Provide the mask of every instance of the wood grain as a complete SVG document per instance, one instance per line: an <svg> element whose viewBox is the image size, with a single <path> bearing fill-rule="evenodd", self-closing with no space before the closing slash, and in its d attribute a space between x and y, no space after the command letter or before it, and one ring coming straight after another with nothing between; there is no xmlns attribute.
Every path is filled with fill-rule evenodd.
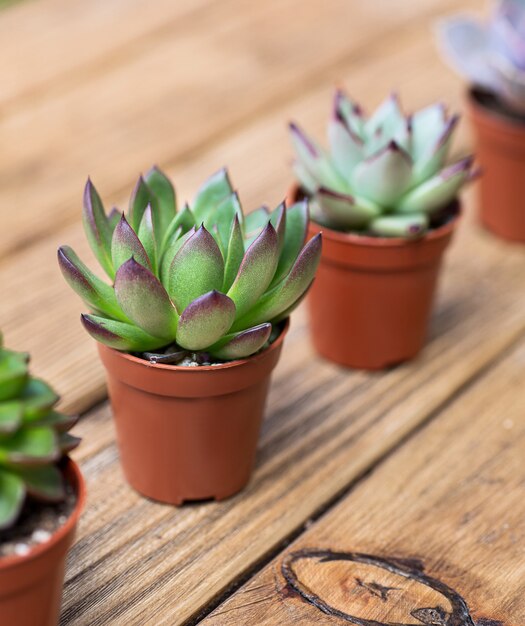
<svg viewBox="0 0 525 626"><path fill-rule="evenodd" d="M368 52L366 60L354 60L335 68L308 92L299 94L290 102L257 118L241 130L186 162L168 169L177 184L180 198L190 198L203 176L203 172L211 172L227 162L247 210L265 202L276 205L284 196L291 177L287 161L290 150L284 122L294 117L321 137L329 114L333 85L336 74L355 94L367 94L361 100L371 108L385 96L385 86L399 66L408 68L398 83L408 108L422 106L445 92L454 107L460 107L461 86L457 79L445 71L426 33L417 29L407 34L388 55L383 49ZM65 243L72 245L83 258L90 258L79 221L73 225L62 229L0 264L0 283L3 288L4 299L0 303L0 323L11 345L22 346L33 354L35 370L56 383L65 400L67 408L75 411L87 409L104 396L104 379L92 341L80 326L78 319L83 307L76 297L66 286L55 263L56 247ZM459 145L465 145L467 124L463 123ZM42 313L35 322L32 307L37 307ZM126 198L116 197L117 204L124 205ZM370 83L370 74L377 76L377 82ZM489 248L498 249L498 244L488 242ZM484 255L484 248L475 254ZM78 187L79 202L82 185Z"/></svg>
<svg viewBox="0 0 525 626"><path fill-rule="evenodd" d="M106 197L129 188L139 172L155 162L163 164L183 161L253 119L314 86L330 68L351 61L357 66L366 60L371 41L387 55L395 50L400 33L410 28L425 33L433 17L456 4L451 0L424 0L403 11L403 3L397 2L397 9L372 7L369 2L340 0L305 2L286 0L258 3L236 0L223 0L200 11L198 19L184 21L184 27L163 28L143 44L131 41L114 62L109 48L93 70L75 73L75 80L62 80L56 88L40 90L40 96L15 103L14 109L0 118L0 145L10 148L0 154L0 206L6 207L0 237L0 257L78 219L80 191L89 173ZM255 160L251 167L257 168L261 161ZM383 91L392 86L390 77ZM473 0L465 1L466 6L474 5Z"/></svg>
<svg viewBox="0 0 525 626"><path fill-rule="evenodd" d="M523 390L523 373L525 362L525 345L523 341L443 411L433 423L418 434L345 497L339 504L314 524L281 555L202 622L207 626L247 624L269 625L364 623L350 619L370 620L375 625L403 624L520 626L525 620L525 401ZM356 553L369 555L366 559L356 557Z"/></svg>
<svg viewBox="0 0 525 626"><path fill-rule="evenodd" d="M77 431L87 442L79 452L91 496L77 545L73 553L65 600L65 624L175 624L189 618L287 537L421 423L427 420L523 334L524 308L518 297L525 259L520 250L513 256L470 227L463 230L457 250L470 253L451 262L432 329L432 340L420 360L378 375L343 371L314 357L308 340L303 315L296 315L282 361L275 376L261 442L257 471L247 491L226 503L189 506L176 510L144 501L125 486L117 462L109 411L106 407L83 419Z"/></svg>

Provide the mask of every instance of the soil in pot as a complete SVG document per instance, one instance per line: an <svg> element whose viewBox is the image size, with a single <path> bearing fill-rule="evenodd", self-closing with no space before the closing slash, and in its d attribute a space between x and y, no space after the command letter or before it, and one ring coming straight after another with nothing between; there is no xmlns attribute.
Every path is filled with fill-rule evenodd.
<svg viewBox="0 0 525 626"><path fill-rule="evenodd" d="M64 577L65 562L68 551L73 542L78 520L85 501L85 487L83 479L77 466L71 461L66 461L64 469L70 489L65 503L53 507L53 514L44 506L28 505L20 521L19 531L9 531L3 534L2 549L14 552L0 557L0 624L19 626L54 626L58 624Z"/></svg>
<svg viewBox="0 0 525 626"><path fill-rule="evenodd" d="M277 364L288 327L286 322L276 340L267 348L248 359L207 366L188 367L149 362L99 344L99 352L107 372L108 388L113 410L122 465L127 481L140 493L158 501L178 505L188 501L211 499L222 500L240 491L248 482L254 465L257 442L272 371Z"/></svg>
<svg viewBox="0 0 525 626"><path fill-rule="evenodd" d="M454 203L442 212L440 220L424 237L414 240L381 238L338 232L311 222L309 232L311 237L321 230L323 234L323 252L316 278L308 296L308 304L312 342L321 356L344 366L359 369L378 370L390 367L415 357L424 346L443 253L450 241L459 213L459 203ZM293 201L299 197L300 192L296 186L287 196Z"/></svg>
<svg viewBox="0 0 525 626"><path fill-rule="evenodd" d="M470 114L475 131L476 151L478 159L483 171L480 181L480 219L483 225L495 234L510 241L525 242L525 195L524 191L525 169L525 117L509 112L491 95L479 90L471 89L468 95Z"/></svg>

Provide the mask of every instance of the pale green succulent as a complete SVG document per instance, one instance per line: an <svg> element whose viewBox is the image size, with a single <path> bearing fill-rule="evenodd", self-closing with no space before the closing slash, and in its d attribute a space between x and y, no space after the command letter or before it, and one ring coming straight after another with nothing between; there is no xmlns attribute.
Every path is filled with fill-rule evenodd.
<svg viewBox="0 0 525 626"><path fill-rule="evenodd" d="M219 171L202 184L190 208L187 204L177 212L175 192L170 180L156 167L144 177L140 177L132 195L127 215L113 211L106 216L100 197L89 180L86 186L84 197L84 226L94 254L112 281L111 285L96 277L80 260L71 248L64 246L58 250L59 263L66 280L91 309L91 313L82 316L83 325L95 339L118 350L143 353L163 350L167 358L151 355L152 360L181 360L186 352L204 353L220 360L238 359L252 355L267 343L274 325L288 316L308 290L320 259L321 239L317 236L305 245L309 215L307 203L302 201L286 209L284 202L271 213L263 207L245 216L225 170Z"/></svg>
<svg viewBox="0 0 525 626"><path fill-rule="evenodd" d="M76 423L76 418L66 416L53 409L59 398L45 382L29 375L29 354L14 352L3 348L0 333L0 530L14 526L27 498L48 502L60 502L66 495L63 475L57 464L64 455L78 445L79 440L66 432Z"/></svg>
<svg viewBox="0 0 525 626"><path fill-rule="evenodd" d="M445 108L439 104L427 107L410 116L405 116L395 95L390 97L367 119L362 110L341 91L336 91L333 112L328 128L329 151L325 150L302 132L296 124L290 124L290 135L295 154L294 171L303 190L311 199L310 207L313 220L337 230L358 232L385 237L419 237L439 219L439 215L454 201L462 185L473 177L471 156L446 166L446 161L458 116L448 117Z"/></svg>

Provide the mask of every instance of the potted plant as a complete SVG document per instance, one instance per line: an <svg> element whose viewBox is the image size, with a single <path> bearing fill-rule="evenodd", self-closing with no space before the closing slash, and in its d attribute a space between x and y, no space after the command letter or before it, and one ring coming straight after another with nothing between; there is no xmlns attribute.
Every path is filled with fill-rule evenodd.
<svg viewBox="0 0 525 626"><path fill-rule="evenodd" d="M477 144L477 153L484 173L480 185L480 217L483 224L495 234L508 240L525 242L525 195L523 191L523 181L525 177L525 3L521 0L504 0L497 5L490 21L485 25L467 17L460 17L444 21L437 30L444 55L457 70L469 80L468 102Z"/></svg>
<svg viewBox="0 0 525 626"><path fill-rule="evenodd" d="M59 264L67 281L92 311L81 318L86 329L99 343L100 356L106 368L123 469L130 484L142 494L165 503L180 504L186 500L223 499L239 491L250 478L271 372L277 363L288 326L288 317L311 284L321 255L320 236L305 244L308 220L308 206L304 201L286 209L284 203L271 213L263 207L245 216L225 169L211 176L200 188L192 204L177 211L174 186L158 168L151 169L145 177L140 177L132 194L128 212L106 214L97 191L89 180L84 193L84 226L93 251L113 284L97 279L68 246L58 249Z"/></svg>
<svg viewBox="0 0 525 626"><path fill-rule="evenodd" d="M444 165L458 116L448 117L443 106L435 104L406 117L402 112L396 95L389 97L369 119L342 91L337 91L328 131L330 150L326 151L302 132L296 124L290 124L290 135L295 154L294 170L298 181L288 195L292 203L305 196L309 199L312 218L310 232L315 235L322 227L324 239L322 260L309 299L312 336L315 347L325 357L345 366L367 369L382 369L416 356L423 344L442 255L454 230L459 212L458 191L472 175L472 157L467 157L451 165Z"/></svg>
<svg viewBox="0 0 525 626"><path fill-rule="evenodd" d="M56 626L59 616L66 555L73 541L78 520L85 501L85 485L78 467L67 455L80 441L66 432L77 421L54 410L58 397L46 383L29 375L27 354L4 350L0 335L0 624L18 626Z"/></svg>

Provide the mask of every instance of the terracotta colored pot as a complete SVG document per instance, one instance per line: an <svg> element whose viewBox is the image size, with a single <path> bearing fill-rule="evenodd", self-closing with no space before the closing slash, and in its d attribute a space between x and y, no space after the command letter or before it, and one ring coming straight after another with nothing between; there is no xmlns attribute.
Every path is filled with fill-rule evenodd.
<svg viewBox="0 0 525 626"><path fill-rule="evenodd" d="M266 350L248 359L218 365L192 368L151 363L99 344L99 352L107 372L108 388L114 415L123 470L129 483L140 493L158 501L178 505L190 500L211 499L222 500L241 490L249 480L254 464L258 437L272 371L277 364L288 325L287 321L280 335Z"/></svg>
<svg viewBox="0 0 525 626"><path fill-rule="evenodd" d="M309 236L323 231L323 251L316 277L308 296L311 336L316 350L327 359L348 367L370 370L383 369L415 357L424 344L443 253L450 240L457 221L457 217L442 227L432 230L422 239L410 241L399 238L382 238L361 236L337 232L310 222ZM288 192L288 201L293 202L298 196L298 189L296 185Z"/></svg>
<svg viewBox="0 0 525 626"><path fill-rule="evenodd" d="M483 224L496 235L511 241L525 242L525 122L504 115L484 105L482 95L472 89L468 95L470 113L475 129L477 155L483 171L480 181L480 218Z"/></svg>
<svg viewBox="0 0 525 626"><path fill-rule="evenodd" d="M68 459L65 471L67 478L75 487L77 494L77 502L74 510L64 525L44 544L34 547L28 555L0 558L0 625L5 626L57 626L59 618L66 557L74 539L77 523L85 503L86 494L84 481L77 465Z"/></svg>

